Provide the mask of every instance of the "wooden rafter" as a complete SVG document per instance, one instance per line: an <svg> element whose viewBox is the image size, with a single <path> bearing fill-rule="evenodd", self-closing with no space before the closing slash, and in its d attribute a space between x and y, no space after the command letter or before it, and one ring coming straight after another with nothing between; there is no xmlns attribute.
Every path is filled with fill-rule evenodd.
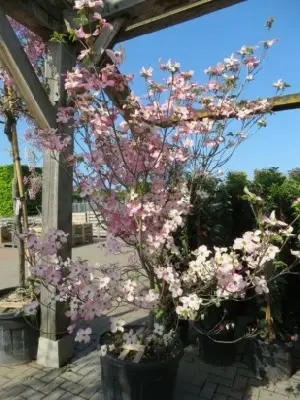
<svg viewBox="0 0 300 400"><path fill-rule="evenodd" d="M268 100L272 105L272 106L271 110L274 112L290 110L295 109L300 109L300 93L296 93L292 94L280 96L277 96L268 98ZM209 114L206 110L198 110L200 111L196 111L196 119L201 119L209 117L210 118L215 118ZM253 101L256 101L260 99L257 99ZM215 119L219 118L221 119L222 118L218 117ZM171 127L172 123L170 123ZM166 127L168 126L166 123Z"/></svg>
<svg viewBox="0 0 300 400"><path fill-rule="evenodd" d="M40 129L44 129L56 126L56 110L52 105L31 64L19 40L9 22L3 10L0 5L0 55L1 63L6 67L13 79L19 93L23 98L31 115Z"/></svg>
<svg viewBox="0 0 300 400"><path fill-rule="evenodd" d="M110 22L118 18L125 18L127 22L118 36L118 41L122 41L148 33L151 33L186 21L217 10L245 1L246 0L104 0L105 8L99 12ZM74 11L71 5L72 1L66 0L0 0L0 4L3 8L5 13L27 27L46 40L50 37L53 31L61 32L65 29L64 20L65 18L71 21L74 16Z"/></svg>
<svg viewBox="0 0 300 400"><path fill-rule="evenodd" d="M61 32L64 28L63 12L70 6L63 0L0 0L0 5L3 9L5 14L8 15L44 39L47 40L51 35L55 31Z"/></svg>
<svg viewBox="0 0 300 400"><path fill-rule="evenodd" d="M118 37L118 41L127 40L145 34L149 34L190 20L236 4L246 0L152 0L136 1L132 0L133 6L124 10L129 17L125 28ZM106 19L110 20L123 13L118 10L114 12L111 11L107 12L103 9L103 15ZM125 8L126 3L130 3L130 1L122 0L119 3L123 3Z"/></svg>

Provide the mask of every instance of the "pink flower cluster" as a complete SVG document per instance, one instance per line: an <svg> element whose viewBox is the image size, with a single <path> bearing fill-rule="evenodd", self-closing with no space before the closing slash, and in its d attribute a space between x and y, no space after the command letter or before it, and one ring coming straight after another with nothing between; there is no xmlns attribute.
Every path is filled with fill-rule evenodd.
<svg viewBox="0 0 300 400"><path fill-rule="evenodd" d="M182 291L185 295L179 298L182 305L177 306L177 313L181 316L187 318L195 318L199 310L201 305L205 307L212 304L219 304L224 300L230 298L244 298L249 289L254 288L256 293L261 295L269 292L267 280L265 276L265 266L269 263L275 261L282 249L273 243L275 238L278 241L279 236L283 239L292 235L292 227L283 222L276 219L274 211L269 217L263 217L261 224L261 230L257 230L253 232L247 232L240 238L235 239L232 248L219 248L215 247L213 253L202 244L194 253L196 259L189 262L189 268L182 274ZM299 252L292 250L291 253L297 257Z"/></svg>

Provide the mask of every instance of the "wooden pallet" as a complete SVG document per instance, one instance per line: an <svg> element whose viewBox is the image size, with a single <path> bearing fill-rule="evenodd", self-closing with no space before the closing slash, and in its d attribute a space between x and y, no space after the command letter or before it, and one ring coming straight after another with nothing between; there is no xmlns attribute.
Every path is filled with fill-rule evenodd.
<svg viewBox="0 0 300 400"><path fill-rule="evenodd" d="M13 241L12 240L12 237L11 232L9 228L5 226L0 226L0 244L1 244Z"/></svg>
<svg viewBox="0 0 300 400"><path fill-rule="evenodd" d="M11 242L3 242L5 243L0 243L0 248L16 248L19 246L15 243Z"/></svg>
<svg viewBox="0 0 300 400"><path fill-rule="evenodd" d="M88 223L84 223L86 224L76 224L72 225L72 246L80 245L89 243L93 243L93 228L92 224Z"/></svg>

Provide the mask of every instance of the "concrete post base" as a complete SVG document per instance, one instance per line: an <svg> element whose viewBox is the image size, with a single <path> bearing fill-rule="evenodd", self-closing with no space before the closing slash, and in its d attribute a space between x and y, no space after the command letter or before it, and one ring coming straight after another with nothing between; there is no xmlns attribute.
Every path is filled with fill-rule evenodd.
<svg viewBox="0 0 300 400"><path fill-rule="evenodd" d="M55 341L44 337L40 337L39 340L37 358L37 364L42 365L46 367L53 368L59 368L67 364L67 363L72 357L72 337L68 335L59 340Z"/></svg>

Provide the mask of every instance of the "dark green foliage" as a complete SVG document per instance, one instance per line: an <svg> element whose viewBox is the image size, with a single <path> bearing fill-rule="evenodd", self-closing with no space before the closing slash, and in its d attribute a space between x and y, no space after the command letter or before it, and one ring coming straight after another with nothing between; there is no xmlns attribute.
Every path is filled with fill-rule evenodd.
<svg viewBox="0 0 300 400"><path fill-rule="evenodd" d="M0 199L0 216L11 216L13 213L13 206L12 191L13 171L13 167L12 165L9 165L5 166L1 166L0 169L0 194L1 192Z"/></svg>
<svg viewBox="0 0 300 400"><path fill-rule="evenodd" d="M276 210L276 217L290 224L295 219L295 210L291 205L300 195L300 169L295 169L285 175L278 171L278 167L264 169L256 170L252 182L248 178L245 172L229 172L223 181L214 177L199 178L199 180L193 182L192 199L193 208L187 222L189 248L192 250L204 243L207 247L218 246L231 246L235 237L239 237L245 232L254 229L257 225L249 202L243 199L245 186L251 191L264 199L264 214L270 214L272 210ZM296 233L300 233L300 221L297 221L294 227Z"/></svg>
<svg viewBox="0 0 300 400"><path fill-rule="evenodd" d="M5 217L13 215L13 207L12 188L13 178L14 174L12 165L5 165L0 167L0 216ZM37 195L35 200L31 200L27 197L26 202L27 200L28 214L31 215L36 215L41 209L41 190ZM29 176L29 170L28 166L22 166L24 176ZM41 173L42 169L40 168L36 168L36 173ZM26 190L26 184L25 187Z"/></svg>

